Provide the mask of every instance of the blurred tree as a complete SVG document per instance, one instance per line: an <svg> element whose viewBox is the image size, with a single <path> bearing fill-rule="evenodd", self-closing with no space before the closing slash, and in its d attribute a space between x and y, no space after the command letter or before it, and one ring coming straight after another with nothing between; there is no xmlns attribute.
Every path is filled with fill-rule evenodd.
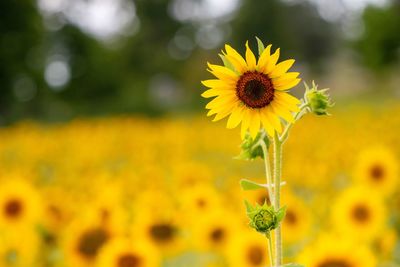
<svg viewBox="0 0 400 267"><path fill-rule="evenodd" d="M40 92L40 88L43 83L42 74L42 65L32 63L36 60L35 53L42 43L44 32L41 17L36 8L35 2L31 0L21 0L17 1L0 1L0 93L0 123L9 121L16 117L16 114L30 114L35 112L37 106L28 101Z"/></svg>
<svg viewBox="0 0 400 267"><path fill-rule="evenodd" d="M279 0L258 1L252 0L245 0L236 18L232 23L233 29L233 40L235 44L242 47L244 42L247 40L254 42L254 36L257 36L265 42L272 43L274 48L281 47L284 58L289 56L305 63L315 71L320 71L323 66L323 60L332 55L338 43L338 35L333 25L320 18L315 7L308 2L303 1L298 3L293 3L289 4Z"/></svg>
<svg viewBox="0 0 400 267"><path fill-rule="evenodd" d="M379 73L388 69L398 63L400 56L399 52L400 46L400 0L394 0L389 5L382 7L370 6L363 11L362 19L364 26L364 32L355 43L355 50L359 53L364 64L371 69Z"/></svg>

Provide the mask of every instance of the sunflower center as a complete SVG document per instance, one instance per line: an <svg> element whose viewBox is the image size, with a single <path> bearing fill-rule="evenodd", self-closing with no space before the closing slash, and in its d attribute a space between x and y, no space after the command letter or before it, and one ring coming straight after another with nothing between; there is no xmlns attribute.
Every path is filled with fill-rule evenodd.
<svg viewBox="0 0 400 267"><path fill-rule="evenodd" d="M247 252L247 259L251 266L260 266L263 262L264 258L264 254L263 249L258 246L253 246L249 248Z"/></svg>
<svg viewBox="0 0 400 267"><path fill-rule="evenodd" d="M370 216L370 212L368 208L363 205L359 204L353 208L353 212L352 212L354 219L360 222L364 222L369 220Z"/></svg>
<svg viewBox="0 0 400 267"><path fill-rule="evenodd" d="M298 219L298 218L295 212L291 211L292 210L287 210L285 217L285 221L289 224L291 225L295 225L297 223Z"/></svg>
<svg viewBox="0 0 400 267"><path fill-rule="evenodd" d="M12 199L6 203L4 207L4 212L6 216L12 218L16 218L21 214L23 210L23 206L19 199Z"/></svg>
<svg viewBox="0 0 400 267"><path fill-rule="evenodd" d="M172 225L165 223L161 223L163 224L159 224L153 225L150 229L150 234L154 240L155 240L159 242L167 242L173 239L175 233L175 229Z"/></svg>
<svg viewBox="0 0 400 267"><path fill-rule="evenodd" d="M98 251L104 244L108 239L109 237L107 232L103 229L99 228L100 229L93 229L88 231L81 236L78 245L77 249L85 258L89 259L93 259L96 255Z"/></svg>
<svg viewBox="0 0 400 267"><path fill-rule="evenodd" d="M272 82L270 78L265 74L255 71L253 72L247 72L242 75L239 79L236 85L236 93L239 99L247 106L251 108L262 108L266 106L273 100L274 96L274 90Z"/></svg>
<svg viewBox="0 0 400 267"><path fill-rule="evenodd" d="M137 267L141 266L142 260L141 258L136 255L130 254L126 254L119 257L117 266L120 267Z"/></svg>
<svg viewBox="0 0 400 267"><path fill-rule="evenodd" d="M224 240L225 236L225 232L224 229L220 228L216 228L211 231L210 236L211 240L215 243L219 243Z"/></svg>
<svg viewBox="0 0 400 267"><path fill-rule="evenodd" d="M353 267L349 263L343 260L337 259L334 259L330 260L326 260L326 261L321 263L316 266L320 267Z"/></svg>
<svg viewBox="0 0 400 267"><path fill-rule="evenodd" d="M373 180L377 181L381 181L384 177L384 170L381 165L376 165L372 167L370 171L371 176Z"/></svg>

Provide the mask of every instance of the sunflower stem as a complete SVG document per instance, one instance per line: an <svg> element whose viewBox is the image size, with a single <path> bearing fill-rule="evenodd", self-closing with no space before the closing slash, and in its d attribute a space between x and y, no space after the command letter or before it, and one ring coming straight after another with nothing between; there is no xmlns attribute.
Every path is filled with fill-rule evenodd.
<svg viewBox="0 0 400 267"><path fill-rule="evenodd" d="M295 122L302 118L308 111L309 113L309 107L308 103L304 103L300 106L300 110L295 114L293 123L288 123L284 131L279 139L281 143L283 143L287 140L290 131Z"/></svg>
<svg viewBox="0 0 400 267"><path fill-rule="evenodd" d="M270 232L268 232L267 231L266 236L268 240L268 244L269 250L268 248L269 254L269 256L270 266L273 267L274 265L273 253L273 249L272 238Z"/></svg>
<svg viewBox="0 0 400 267"><path fill-rule="evenodd" d="M260 144L261 147L263 152L264 158L265 172L267 185L272 185L273 181L272 182L271 171L270 162L269 153L266 145L263 139L261 139ZM273 193L274 195L272 186L268 186L267 188L269 199L272 203L272 199L274 199L273 195Z"/></svg>
<svg viewBox="0 0 400 267"><path fill-rule="evenodd" d="M281 163L282 155L282 143L280 139L278 134L276 133L274 137L274 180L275 183L273 204L274 206L274 210L276 211L280 209L280 187L281 173L282 161ZM282 245L281 224L280 222L275 230L275 266L280 267L282 264Z"/></svg>

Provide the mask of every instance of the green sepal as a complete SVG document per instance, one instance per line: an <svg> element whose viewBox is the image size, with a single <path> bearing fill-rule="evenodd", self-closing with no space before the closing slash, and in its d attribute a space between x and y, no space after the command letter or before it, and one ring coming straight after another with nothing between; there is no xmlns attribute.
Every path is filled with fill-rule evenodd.
<svg viewBox="0 0 400 267"><path fill-rule="evenodd" d="M277 222L280 223L284 218L286 214L287 207L285 206L283 207L281 207L276 213Z"/></svg>
<svg viewBox="0 0 400 267"><path fill-rule="evenodd" d="M256 38L258 46L258 51L260 57L265 48L263 43L257 36Z"/></svg>
<svg viewBox="0 0 400 267"><path fill-rule="evenodd" d="M227 60L225 56L222 54L218 54L221 59L222 59L224 66L237 73L236 69L234 67L231 62Z"/></svg>
<svg viewBox="0 0 400 267"><path fill-rule="evenodd" d="M266 146L268 150L270 143L268 136L262 128L254 139L251 137L250 133L247 132L244 139L243 140L241 146L240 144L241 151L239 155L234 158L236 159L249 160L253 160L259 157L263 159L264 157L263 151L260 143L263 142Z"/></svg>

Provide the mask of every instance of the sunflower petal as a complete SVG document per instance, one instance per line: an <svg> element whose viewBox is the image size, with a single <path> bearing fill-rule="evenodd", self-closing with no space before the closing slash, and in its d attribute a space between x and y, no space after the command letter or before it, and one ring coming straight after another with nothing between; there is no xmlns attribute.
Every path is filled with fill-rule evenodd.
<svg viewBox="0 0 400 267"><path fill-rule="evenodd" d="M249 128L250 114L249 115L250 111L247 109L245 109L243 113L243 116L241 128L241 138L244 139L248 128Z"/></svg>
<svg viewBox="0 0 400 267"><path fill-rule="evenodd" d="M271 55L270 59L266 62L266 65L263 71L263 73L268 74L272 71L273 71L274 67L275 67L280 55L280 48L278 48L275 52L275 53Z"/></svg>
<svg viewBox="0 0 400 267"><path fill-rule="evenodd" d="M266 68L266 63L270 60L271 54L270 55L272 45L270 43L264 50L260 56L257 65L257 67L260 72L264 72L265 66Z"/></svg>
<svg viewBox="0 0 400 267"><path fill-rule="evenodd" d="M243 111L244 111L243 107L238 107L234 108L229 118L228 117L227 126L228 129L232 129L238 126L242 120L243 116Z"/></svg>
<svg viewBox="0 0 400 267"><path fill-rule="evenodd" d="M226 105L237 102L238 100L235 94L232 96L222 96L224 97L219 96L215 98L208 103L205 108L208 109L214 109L219 107L223 107Z"/></svg>
<svg viewBox="0 0 400 267"><path fill-rule="evenodd" d="M234 49L230 46L226 44L225 46L226 54L226 58L235 68L239 73L244 73L246 70L247 66L246 62L240 54Z"/></svg>
<svg viewBox="0 0 400 267"><path fill-rule="evenodd" d="M250 113L250 117L249 128L251 136L254 140L257 135L259 131L260 127L260 119L259 110L251 110Z"/></svg>
<svg viewBox="0 0 400 267"><path fill-rule="evenodd" d="M230 69L223 66L215 65L208 63L207 63L211 73L217 77L218 79L232 81L236 82L238 75Z"/></svg>
<svg viewBox="0 0 400 267"><path fill-rule="evenodd" d="M292 113L284 107L278 102L277 101L273 101L272 103L271 101L271 106L274 113L278 115L287 121L287 122L292 123L294 122L294 117Z"/></svg>
<svg viewBox="0 0 400 267"><path fill-rule="evenodd" d="M290 68L294 64L295 60L291 59L280 62L276 65L274 69L269 75L269 76L271 79L280 77L281 76L287 72Z"/></svg>
<svg viewBox="0 0 400 267"><path fill-rule="evenodd" d="M291 88L292 88L298 84L301 80L300 78L297 78L293 80L282 85L278 86L274 86L275 89L278 90L287 90Z"/></svg>
<svg viewBox="0 0 400 267"><path fill-rule="evenodd" d="M201 96L205 98L216 97L214 96L225 95L230 96L236 92L233 90L220 89L216 88L211 88L213 89L209 89L202 93Z"/></svg>
<svg viewBox="0 0 400 267"><path fill-rule="evenodd" d="M275 130L279 133L283 132L282 131L282 126L280 121L276 114L273 111L271 107L272 106L268 106L263 109L263 112L268 119Z"/></svg>
<svg viewBox="0 0 400 267"><path fill-rule="evenodd" d="M274 133L275 131L272 125L272 124L267 116L262 112L260 112L260 118L264 128L267 132L269 136L274 136Z"/></svg>
<svg viewBox="0 0 400 267"><path fill-rule="evenodd" d="M281 76L277 78L272 79L274 86L281 86L287 83L292 81L298 77L300 73L298 72L288 72L290 73L286 73Z"/></svg>
<svg viewBox="0 0 400 267"><path fill-rule="evenodd" d="M297 105L301 103L301 101L295 97L287 93L283 92L275 91L274 94L276 98L279 102L284 102L289 104L293 104Z"/></svg>
<svg viewBox="0 0 400 267"><path fill-rule="evenodd" d="M245 56L246 54L246 60L248 68L248 70L253 71L256 69L256 59L254 54L250 48L247 40L246 45L246 51Z"/></svg>

